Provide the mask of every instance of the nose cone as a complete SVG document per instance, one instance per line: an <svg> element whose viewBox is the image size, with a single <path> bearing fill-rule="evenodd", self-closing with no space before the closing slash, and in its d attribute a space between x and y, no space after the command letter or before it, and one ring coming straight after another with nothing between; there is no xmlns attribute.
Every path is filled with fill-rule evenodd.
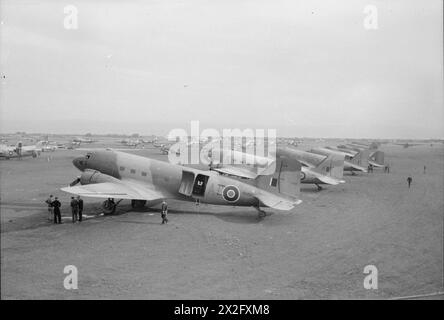
<svg viewBox="0 0 444 320"><path fill-rule="evenodd" d="M81 171L84 171L85 169L85 164L86 166L85 159L82 157L78 157L73 160L73 165Z"/></svg>

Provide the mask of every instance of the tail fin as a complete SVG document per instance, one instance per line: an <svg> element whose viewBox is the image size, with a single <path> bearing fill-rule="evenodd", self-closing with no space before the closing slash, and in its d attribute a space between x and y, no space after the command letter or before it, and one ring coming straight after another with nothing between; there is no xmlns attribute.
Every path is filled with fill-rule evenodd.
<svg viewBox="0 0 444 320"><path fill-rule="evenodd" d="M373 163L371 164L379 166L384 166L384 152L377 150L379 151L375 151L372 153L371 154L369 158Z"/></svg>
<svg viewBox="0 0 444 320"><path fill-rule="evenodd" d="M350 160L348 161L351 162L353 164L366 168L368 167L369 163L368 161L369 157L369 150L365 149L366 150L362 150L357 154Z"/></svg>
<svg viewBox="0 0 444 320"><path fill-rule="evenodd" d="M273 174L267 175L260 175L255 180L256 186L262 190L266 191L271 194L286 198L291 201L297 202L299 197L300 189L301 165L299 161L290 158L278 156L275 163L275 170Z"/></svg>
<svg viewBox="0 0 444 320"><path fill-rule="evenodd" d="M328 176L332 177L336 179L342 179L343 177L344 165L345 156L340 154L330 154L320 163L318 164L316 168L312 168L311 170L326 176Z"/></svg>

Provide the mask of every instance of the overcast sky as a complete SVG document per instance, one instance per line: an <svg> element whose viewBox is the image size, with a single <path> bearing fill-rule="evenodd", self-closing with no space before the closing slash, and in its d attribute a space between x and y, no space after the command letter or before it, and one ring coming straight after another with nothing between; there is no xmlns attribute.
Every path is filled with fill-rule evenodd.
<svg viewBox="0 0 444 320"><path fill-rule="evenodd" d="M188 129L190 120L201 120L201 128L275 128L279 136L398 138L444 138L442 0L329 1L259 0L93 1L1 0L0 57L1 61L0 132L21 131L59 133L118 133L165 134L174 127ZM78 29L64 29L64 7L70 4L78 8ZM375 5L378 11L378 30L368 30L363 26L366 5Z"/></svg>

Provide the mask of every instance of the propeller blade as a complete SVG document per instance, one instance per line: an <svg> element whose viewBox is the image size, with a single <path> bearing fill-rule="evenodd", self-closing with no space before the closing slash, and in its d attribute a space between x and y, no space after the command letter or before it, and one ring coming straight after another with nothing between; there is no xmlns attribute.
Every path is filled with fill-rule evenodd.
<svg viewBox="0 0 444 320"><path fill-rule="evenodd" d="M80 182L80 177L77 177L75 180L70 183L70 187L74 186Z"/></svg>

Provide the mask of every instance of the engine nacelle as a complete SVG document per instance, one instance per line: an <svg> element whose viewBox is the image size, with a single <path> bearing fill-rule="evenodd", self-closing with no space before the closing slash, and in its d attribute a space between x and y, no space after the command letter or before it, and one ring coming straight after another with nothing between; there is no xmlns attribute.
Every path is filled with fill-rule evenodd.
<svg viewBox="0 0 444 320"><path fill-rule="evenodd" d="M107 175L95 170L85 170L80 177L80 183L83 185L95 183L112 182L116 182L119 180L111 176Z"/></svg>

